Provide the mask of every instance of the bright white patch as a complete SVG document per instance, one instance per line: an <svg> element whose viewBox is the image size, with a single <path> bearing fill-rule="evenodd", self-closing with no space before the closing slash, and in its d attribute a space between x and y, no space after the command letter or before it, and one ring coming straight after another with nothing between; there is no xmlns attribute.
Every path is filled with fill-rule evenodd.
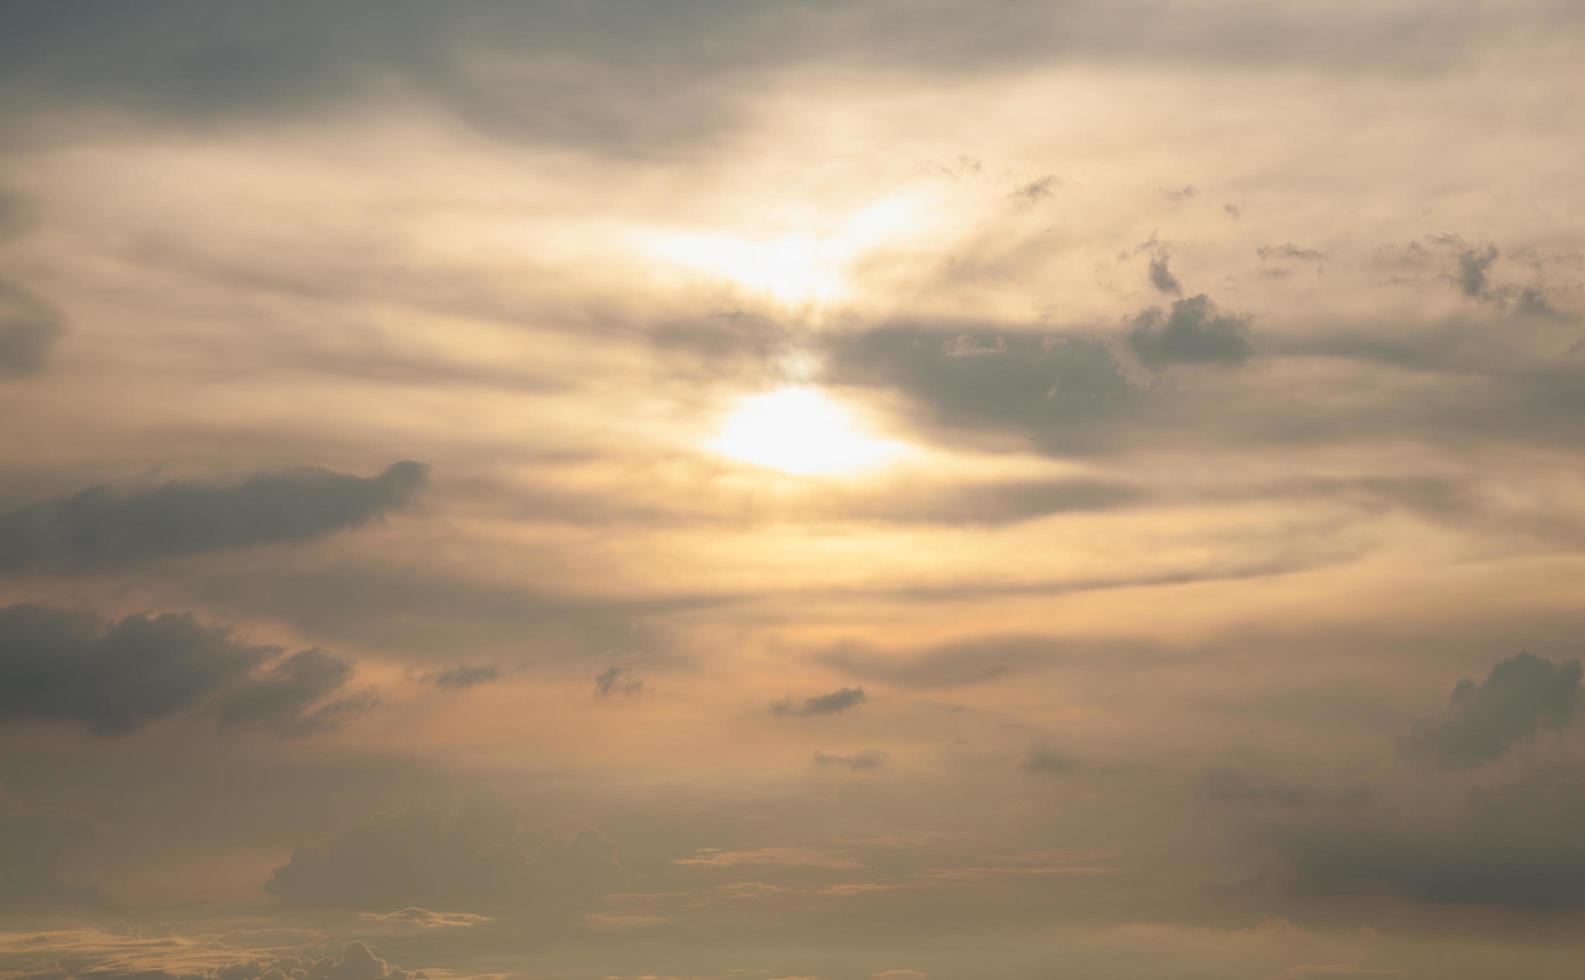
<svg viewBox="0 0 1585 980"><path fill-rule="evenodd" d="M850 291L848 271L864 254L892 240L902 239L917 222L918 203L910 198L900 197L884 200L849 215L833 226L827 222L791 221L795 230L780 235L752 238L738 235L651 233L640 236L640 244L647 253L666 262L729 280L788 304L809 302L820 303L843 299Z"/></svg>
<svg viewBox="0 0 1585 980"><path fill-rule="evenodd" d="M798 475L849 473L882 464L898 455L903 450L899 444L871 437L860 430L843 407L811 387L784 387L769 393L745 397L727 419L719 435L708 444L712 450L733 459Z"/></svg>

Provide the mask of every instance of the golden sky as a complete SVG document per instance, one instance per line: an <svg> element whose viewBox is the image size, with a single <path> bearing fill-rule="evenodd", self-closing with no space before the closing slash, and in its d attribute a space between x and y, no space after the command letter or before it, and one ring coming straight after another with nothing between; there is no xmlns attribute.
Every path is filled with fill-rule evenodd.
<svg viewBox="0 0 1585 980"><path fill-rule="evenodd" d="M677 0L16 3L0 12L0 977L400 980L410 977L1229 980L1576 978L1585 955L1585 742L1579 714L1585 569L1585 12L1567 0L1258 3L1254 0Z"/></svg>

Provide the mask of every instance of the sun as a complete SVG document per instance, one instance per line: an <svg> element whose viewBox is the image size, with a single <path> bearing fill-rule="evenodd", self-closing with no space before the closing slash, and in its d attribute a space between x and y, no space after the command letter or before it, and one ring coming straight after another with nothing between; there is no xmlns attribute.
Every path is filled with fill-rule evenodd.
<svg viewBox="0 0 1585 980"><path fill-rule="evenodd" d="M718 435L707 444L709 449L731 459L796 475L842 475L873 468L896 458L904 451L901 444L873 437L862 430L842 405L812 387L791 386L743 398L727 417Z"/></svg>

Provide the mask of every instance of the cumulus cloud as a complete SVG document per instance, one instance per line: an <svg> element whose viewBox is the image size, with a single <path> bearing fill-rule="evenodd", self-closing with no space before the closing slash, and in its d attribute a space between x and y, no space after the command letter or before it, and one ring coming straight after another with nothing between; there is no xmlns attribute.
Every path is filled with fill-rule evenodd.
<svg viewBox="0 0 1585 980"><path fill-rule="evenodd" d="M857 706L866 700L866 695L862 688L842 688L827 694L809 697L799 701L787 698L774 702L771 707L772 712L779 715L805 717L841 713Z"/></svg>
<svg viewBox="0 0 1585 980"><path fill-rule="evenodd" d="M1153 367L1166 367L1179 364L1203 364L1234 365L1244 362L1252 352L1246 337L1247 328L1243 319L1220 313L1207 295L1201 294L1173 302L1170 314L1164 314L1157 308L1136 316L1128 341L1140 360Z"/></svg>
<svg viewBox="0 0 1585 980"><path fill-rule="evenodd" d="M411 461L397 463L370 479L313 468L260 475L233 486L172 482L154 489L118 494L105 487L95 487L65 498L34 503L0 515L0 572L75 571L114 568L168 557L264 544L297 542L358 526L410 501L426 483L427 466Z"/></svg>
<svg viewBox="0 0 1585 980"><path fill-rule="evenodd" d="M1555 662L1527 653L1520 653L1496 665L1479 684L1465 677L1454 688L1449 706L1440 718L1422 723L1405 741L1405 750L1412 756L1450 770L1475 766L1494 760L1511 747L1546 729L1561 729L1571 721L1581 697L1582 667L1580 661Z"/></svg>
<svg viewBox="0 0 1585 980"><path fill-rule="evenodd" d="M34 374L43 368L49 351L64 331L60 319L49 307L28 291L0 279L0 380ZM0 222L4 222L6 216L0 213Z"/></svg>
<svg viewBox="0 0 1585 980"><path fill-rule="evenodd" d="M324 846L298 848L289 862L276 870L264 888L287 905L365 908L413 907L454 909L473 913L532 908L572 912L605 892L629 889L627 874L617 859L615 844L594 830L583 830L567 838L519 828L515 814L501 802L481 795L448 812L429 806L414 807L340 834Z"/></svg>
<svg viewBox="0 0 1585 980"><path fill-rule="evenodd" d="M321 703L344 686L352 673L351 662L320 650L306 650L283 658L281 648L242 644L226 629L204 626L188 614L133 615L106 624L85 613L29 604L0 607L0 721L76 721L100 736L120 735L165 717L194 709L215 694L221 728L258 726L293 735L323 730L368 705L369 695Z"/></svg>

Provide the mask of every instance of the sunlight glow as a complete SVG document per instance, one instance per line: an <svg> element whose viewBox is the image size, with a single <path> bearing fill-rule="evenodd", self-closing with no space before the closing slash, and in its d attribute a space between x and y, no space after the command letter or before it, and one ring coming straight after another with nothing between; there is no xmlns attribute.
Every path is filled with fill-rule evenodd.
<svg viewBox="0 0 1585 980"><path fill-rule="evenodd" d="M764 394L745 397L729 416L719 434L708 445L711 450L736 460L797 475L825 475L850 473L878 466L902 454L903 446L864 434L843 407L812 387L786 387Z"/></svg>
<svg viewBox="0 0 1585 980"><path fill-rule="evenodd" d="M865 253L900 235L913 225L919 207L913 199L900 196L883 200L846 217L834 230L824 233L802 229L764 238L724 234L684 234L656 233L643 236L641 245L648 254L669 263L723 278L767 295L783 303L828 302L844 298L850 291L849 270Z"/></svg>

